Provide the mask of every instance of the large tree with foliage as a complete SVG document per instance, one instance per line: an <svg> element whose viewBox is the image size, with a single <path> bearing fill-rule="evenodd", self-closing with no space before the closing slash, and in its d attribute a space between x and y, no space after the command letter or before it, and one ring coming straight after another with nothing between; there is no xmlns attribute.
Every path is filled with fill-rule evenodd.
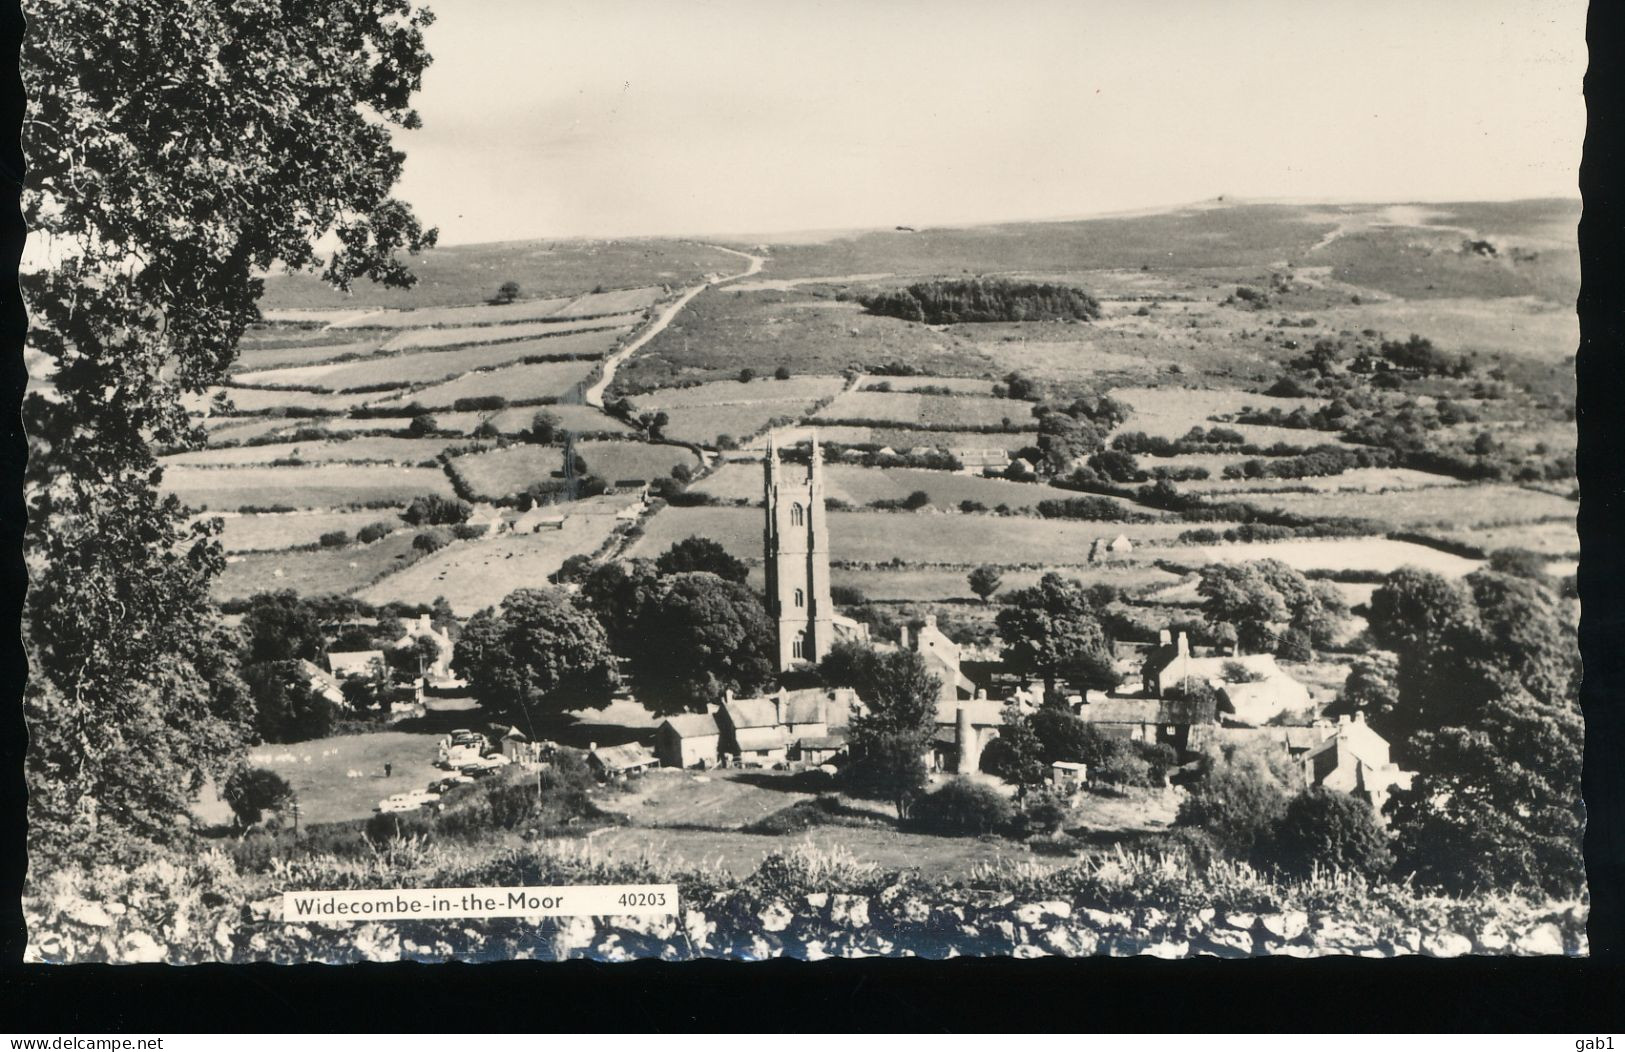
<svg viewBox="0 0 1625 1052"><path fill-rule="evenodd" d="M851 720L850 736L853 759L844 774L852 790L891 801L901 819L907 816L911 804L926 784L927 773L924 761L935 726L941 682L917 652L907 650L879 651L856 644L839 648L820 668L829 683L855 688L863 707Z"/></svg>
<svg viewBox="0 0 1625 1052"><path fill-rule="evenodd" d="M716 541L709 538L691 536L675 543L656 559L656 570L663 576L681 573L700 572L712 573L726 580L742 584L748 579L748 567Z"/></svg>
<svg viewBox="0 0 1625 1052"><path fill-rule="evenodd" d="M539 717L585 708L602 708L608 705L613 678L613 663L605 630L582 601L560 588L526 589L512 591L497 608L484 609L470 618L454 648L453 669L465 678L476 698L488 711L527 723Z"/></svg>
<svg viewBox="0 0 1625 1052"><path fill-rule="evenodd" d="M774 630L759 596L745 586L710 573L681 573L662 578L643 602L623 656L629 659L638 700L659 715L702 710L721 701L728 689L745 696L766 687L775 672L769 653Z"/></svg>
<svg viewBox="0 0 1625 1052"><path fill-rule="evenodd" d="M362 277L402 286L411 280L397 254L432 242L405 205L389 196L404 159L391 145L390 128L419 124L409 102L428 60L421 37L429 16L403 0L314 0L256 3L137 0L31 2L21 64L29 106L23 130L29 161L22 201L25 220L51 261L22 277L33 345L53 364L52 396L27 399L30 590L26 634L34 671L25 701L32 743L27 766L34 846L69 842L90 856L127 837L169 838L206 775L224 775L246 737L245 695L207 590L223 561L212 525L189 526L179 501L159 495L155 449L196 447L203 433L181 402L223 379L262 289L261 273L276 265L316 268L341 288ZM316 241L331 232L337 248L318 259Z"/></svg>
<svg viewBox="0 0 1625 1052"><path fill-rule="evenodd" d="M1347 605L1335 588L1323 582L1310 582L1301 573L1276 559L1265 559L1241 563L1208 565L1201 570L1198 591L1203 600L1203 610L1210 624L1234 626L1239 648L1256 653L1276 651L1289 635L1313 645L1325 645L1335 638L1347 616Z"/></svg>
<svg viewBox="0 0 1625 1052"><path fill-rule="evenodd" d="M1109 668L1107 639L1089 590L1078 581L1047 572L1035 586L1008 593L996 619L1006 661L1017 671L1042 677L1048 692L1054 694L1058 681L1070 674L1086 674L1093 679L1099 679L1102 667Z"/></svg>

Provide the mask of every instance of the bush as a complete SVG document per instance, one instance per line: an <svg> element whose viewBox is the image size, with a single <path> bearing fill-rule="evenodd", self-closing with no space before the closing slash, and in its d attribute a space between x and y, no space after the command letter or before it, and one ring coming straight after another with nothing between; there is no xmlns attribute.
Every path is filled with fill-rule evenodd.
<svg viewBox="0 0 1625 1052"><path fill-rule="evenodd" d="M860 589L854 586L846 585L831 585L830 590L831 600L838 606L855 606L862 605L868 602L866 594Z"/></svg>
<svg viewBox="0 0 1625 1052"><path fill-rule="evenodd" d="M964 779L954 779L919 799L912 807L910 821L924 830L942 835L985 835L1008 823L1012 816L1012 806L1004 796L987 786Z"/></svg>
<svg viewBox="0 0 1625 1052"><path fill-rule="evenodd" d="M466 523L459 523L452 526L452 536L459 540L471 540L483 536L485 532L485 527Z"/></svg>
<svg viewBox="0 0 1625 1052"><path fill-rule="evenodd" d="M1014 819L1015 830L1022 836L1051 836L1061 831L1069 812L1066 802L1055 793L1047 790L1040 790L1028 795Z"/></svg>
<svg viewBox="0 0 1625 1052"><path fill-rule="evenodd" d="M433 525L447 525L466 522L472 514L473 507L464 501L432 494L415 497L400 517L412 526Z"/></svg>
<svg viewBox="0 0 1625 1052"><path fill-rule="evenodd" d="M341 548L347 546L351 541L350 535L345 531L339 530L324 533L320 535L319 544L321 548Z"/></svg>
<svg viewBox="0 0 1625 1052"><path fill-rule="evenodd" d="M1253 767L1222 763L1210 769L1180 805L1175 820L1177 826L1200 829L1209 834L1220 849L1237 858L1249 858L1260 839L1269 832L1286 809L1287 794L1268 771Z"/></svg>
<svg viewBox="0 0 1625 1052"><path fill-rule="evenodd" d="M448 542L442 535L432 532L420 532L413 539L412 546L414 550L425 553L432 553L444 547Z"/></svg>
<svg viewBox="0 0 1625 1052"><path fill-rule="evenodd" d="M294 800L295 794L289 783L276 773L266 769L245 767L234 771L225 783L221 795L234 814L240 827L250 827L260 822L266 811L280 811Z"/></svg>
<svg viewBox="0 0 1625 1052"><path fill-rule="evenodd" d="M364 544L371 544L387 536L394 531L395 527L391 524L382 521L369 524L358 530L356 536L357 541Z"/></svg>
<svg viewBox="0 0 1625 1052"><path fill-rule="evenodd" d="M791 371L787 365L780 364L776 369L774 375L775 379L781 381L787 380L791 378Z"/></svg>
<svg viewBox="0 0 1625 1052"><path fill-rule="evenodd" d="M1367 802L1354 796L1315 786L1293 798L1260 846L1257 855L1265 865L1272 865L1288 876L1307 877L1317 865L1360 874L1371 879L1386 874L1393 861L1386 834Z"/></svg>

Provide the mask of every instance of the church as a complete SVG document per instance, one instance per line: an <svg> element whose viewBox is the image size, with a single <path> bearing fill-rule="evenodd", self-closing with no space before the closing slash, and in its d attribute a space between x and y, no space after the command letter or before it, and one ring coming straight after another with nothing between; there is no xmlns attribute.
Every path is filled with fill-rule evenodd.
<svg viewBox="0 0 1625 1052"><path fill-rule="evenodd" d="M764 537L765 596L768 615L776 626L776 668L781 672L820 662L840 640L868 640L867 626L836 612L830 593L829 568L829 537L825 511L822 454L815 434L811 439L810 456L804 479L798 466L781 465L776 439L770 431L764 463L765 528Z"/></svg>

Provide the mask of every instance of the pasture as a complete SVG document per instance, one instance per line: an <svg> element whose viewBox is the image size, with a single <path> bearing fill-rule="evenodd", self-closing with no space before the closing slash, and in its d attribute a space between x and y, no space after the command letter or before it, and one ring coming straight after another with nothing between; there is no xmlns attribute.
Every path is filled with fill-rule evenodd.
<svg viewBox="0 0 1625 1052"><path fill-rule="evenodd" d="M376 522L386 522L398 530L409 529L399 518L400 509L381 508L373 509L257 514L228 513L220 516L223 524L222 545L226 552L253 552L274 551L315 544L323 534L341 530L353 535L361 528Z"/></svg>
<svg viewBox="0 0 1625 1052"><path fill-rule="evenodd" d="M355 328L401 329L446 326L498 325L547 319L572 300L568 297L520 300L506 304L483 304L471 306L433 307L411 310L381 310L359 313L332 323L332 328L336 330Z"/></svg>
<svg viewBox="0 0 1625 1052"><path fill-rule="evenodd" d="M426 602L443 595L458 616L467 616L499 602L515 588L546 586L548 578L572 555L589 554L598 549L613 531L616 521L613 514L570 513L561 507L565 517L563 528L524 534L507 533L471 541L458 541L355 593L369 603Z"/></svg>
<svg viewBox="0 0 1625 1052"><path fill-rule="evenodd" d="M279 410L305 410L323 413L343 414L377 396L361 393L339 393L296 390L277 390L227 386L211 388L205 398L196 401L189 408L199 411L206 409L216 413L214 398L216 394L223 393L229 401L230 409L220 415L251 414ZM298 412L287 412L287 416L299 416ZM298 421L283 421L287 423L298 423Z"/></svg>
<svg viewBox="0 0 1625 1052"><path fill-rule="evenodd" d="M438 412L434 414L435 422L444 430L467 435L488 422L503 435L514 435L529 430L537 413L545 412L555 419L559 428L579 433L631 433L632 429L618 419L590 406L567 404L519 407L495 411L466 411Z"/></svg>
<svg viewBox="0 0 1625 1052"><path fill-rule="evenodd" d="M465 345L482 345L551 337L576 332L632 326L641 320L641 315L619 315L597 319L522 322L502 325L484 325L447 328L402 330L384 343L381 349L388 352L440 349Z"/></svg>
<svg viewBox="0 0 1625 1052"><path fill-rule="evenodd" d="M858 390L845 392L813 416L815 421L894 422L900 425L951 430L965 428L988 427L1021 430L1030 427L1033 419L1031 402L981 397Z"/></svg>
<svg viewBox="0 0 1625 1052"><path fill-rule="evenodd" d="M1001 449L1009 452L1036 445L1037 432L978 432L858 427L843 425L819 425L815 427L789 427L775 431L782 446L807 441L815 432L821 441L858 445L872 445L907 451L919 447L931 449ZM747 448L765 448L765 436L751 442Z"/></svg>
<svg viewBox="0 0 1625 1052"><path fill-rule="evenodd" d="M327 464L321 465L276 467L245 466L225 468L173 467L165 470L160 490L177 495L186 505L201 510L234 510L247 506L285 506L295 508L339 508L377 502L404 504L416 496L426 494L454 495L448 479L442 469L372 465Z"/></svg>
<svg viewBox="0 0 1625 1052"><path fill-rule="evenodd" d="M458 399L497 396L516 402L563 397L589 377L597 366L593 361L566 361L513 365L483 371L466 373L451 380L375 403L379 408L416 403L430 409L450 408Z"/></svg>
<svg viewBox="0 0 1625 1052"><path fill-rule="evenodd" d="M889 602L977 601L966 580L968 568L892 568L855 570L836 566L831 569L831 584L855 588L871 601ZM1132 591L1137 589L1175 583L1179 578L1148 563L1125 562L1083 567L1065 567L1056 571L1062 576L1090 585L1102 583ZM1001 588L993 597L1036 584L1047 570L1003 570ZM761 587L761 569L754 566L752 573L754 585Z"/></svg>
<svg viewBox="0 0 1625 1052"><path fill-rule="evenodd" d="M869 468L828 462L824 474L827 497L840 499L859 506L880 500L900 500L919 490L929 494L931 505L941 510L957 509L962 501L974 501L993 509L1002 504L1014 508L1032 507L1042 500L1073 498L1081 494L1035 483L1024 483L932 470L904 468ZM762 499L763 479L761 464L751 462L725 464L691 488L725 501L744 499L758 501ZM1153 510L1109 497L1101 498L1150 516L1161 514ZM786 473L805 472L805 467L793 464L785 466Z"/></svg>
<svg viewBox="0 0 1625 1052"><path fill-rule="evenodd" d="M526 444L453 458L452 467L477 497L488 501L520 493L532 484L563 477L563 447ZM698 459L687 448L628 441L588 442L577 443L577 452L586 463L588 472L612 484L622 480L636 479L646 481L668 476L677 464L698 467Z"/></svg>
<svg viewBox="0 0 1625 1052"><path fill-rule="evenodd" d="M868 392L883 385L896 393L918 393L927 389L944 388L955 394L992 397L993 388L998 381L984 377L929 377L913 376L901 377L879 376L866 376L861 379L856 389Z"/></svg>
<svg viewBox="0 0 1625 1052"><path fill-rule="evenodd" d="M1133 412L1117 432L1143 432L1149 435L1178 438L1195 427L1211 428L1213 418L1231 415L1250 407L1261 409L1279 407L1286 413L1300 407L1311 411L1323 405L1325 400L1312 398L1279 398L1233 389L1204 389L1164 386L1160 387L1119 387L1110 392L1112 397L1129 405ZM1298 446L1335 440L1329 433L1253 425L1223 424L1228 428L1241 432L1250 440L1264 444L1283 440Z"/></svg>
<svg viewBox="0 0 1625 1052"><path fill-rule="evenodd" d="M434 766L438 733L386 730L286 744L270 744L254 747L247 756L248 764L273 771L286 779L298 795L302 824L311 825L368 818L379 801L393 794L422 788L446 773ZM393 773L385 777L385 765L389 764Z"/></svg>
<svg viewBox="0 0 1625 1052"><path fill-rule="evenodd" d="M711 446L729 441L744 442L764 433L770 427L804 419L819 403L806 400L752 402L717 405L685 406L659 410L667 414L668 422L662 433L669 438Z"/></svg>
<svg viewBox="0 0 1625 1052"><path fill-rule="evenodd" d="M421 554L411 547L416 530L404 528L375 543L339 549L261 552L229 556L225 569L214 582L212 592L217 600L246 597L262 592L290 589L302 595L347 594L409 564ZM377 518L387 518L390 513L387 509L374 513Z"/></svg>
<svg viewBox="0 0 1625 1052"><path fill-rule="evenodd" d="M1128 524L1050 520L1021 516L831 511L828 516L831 560L846 563L936 564L967 567L982 564L1031 567L1085 564L1092 540L1125 534L1135 546L1169 544L1191 526L1186 523L1150 523ZM628 554L654 558L678 541L696 535L715 540L738 558L760 561L764 512L755 508L722 507L664 508L645 523L645 532Z"/></svg>
<svg viewBox="0 0 1625 1052"><path fill-rule="evenodd" d="M355 311L359 306L403 309L481 304L493 297L502 283L511 279L521 287L521 297L577 297L599 286L633 287L693 285L709 273L733 273L743 269L743 260L733 253L688 241L631 238L614 240L535 240L438 246L410 258L409 267L418 280L412 289L396 289L363 282L347 293L333 289L312 273L274 273L267 276L262 306L268 309L300 308Z"/></svg>
<svg viewBox="0 0 1625 1052"><path fill-rule="evenodd" d="M1471 530L1439 531L1438 535L1446 539L1478 547L1489 553L1502 548L1524 548L1555 557L1577 557L1579 550L1579 538L1575 522L1567 519Z"/></svg>
<svg viewBox="0 0 1625 1052"><path fill-rule="evenodd" d="M1261 495L1249 503L1309 516L1372 518L1394 529L1413 528L1455 529L1561 519L1571 523L1578 510L1578 503L1550 494L1507 484L1476 484L1376 492L1284 493Z"/></svg>
<svg viewBox="0 0 1625 1052"><path fill-rule="evenodd" d="M1212 479L1186 481L1178 484L1182 490L1212 495L1231 494L1254 498L1260 494L1305 489L1321 492L1365 492L1414 490L1451 487L1466 484L1450 477L1408 468L1365 468L1350 470L1337 475L1304 478ZM1142 469L1151 464L1154 458L1144 458L1141 462Z"/></svg>
<svg viewBox="0 0 1625 1052"><path fill-rule="evenodd" d="M663 288L652 286L590 293L580 296L561 306L552 316L561 319L573 319L592 318L610 315L645 312L665 295ZM723 267L720 272L727 273L739 270L741 263L737 260L734 265Z"/></svg>
<svg viewBox="0 0 1625 1052"><path fill-rule="evenodd" d="M337 359L374 353L383 342L382 338L357 339L354 334L347 333L342 341L330 340L326 342L304 341L285 346L282 340L268 340L264 343L253 342L246 338L241 344L231 370L240 379L242 374L327 363Z"/></svg>
<svg viewBox="0 0 1625 1052"><path fill-rule="evenodd" d="M1216 545L1193 550L1191 554L1212 562L1238 562L1262 559L1276 559L1300 571L1345 569L1349 570L1387 572L1405 566L1413 566L1451 577L1461 577L1479 568L1481 563L1422 545L1376 537L1363 538L1325 538L1295 539L1277 542Z"/></svg>
<svg viewBox="0 0 1625 1052"><path fill-rule="evenodd" d="M770 376L747 382L733 380L704 383L689 387L662 389L631 397L640 409L670 409L680 407L811 401L831 397L841 390L845 382L840 376L794 376L785 380L778 380Z"/></svg>
<svg viewBox="0 0 1625 1052"><path fill-rule="evenodd" d="M292 441L259 445L201 449L159 458L165 467L190 466L267 465L277 461L296 460L306 463L373 463L414 466L433 460L447 444L442 439L378 436L362 436L340 441Z"/></svg>

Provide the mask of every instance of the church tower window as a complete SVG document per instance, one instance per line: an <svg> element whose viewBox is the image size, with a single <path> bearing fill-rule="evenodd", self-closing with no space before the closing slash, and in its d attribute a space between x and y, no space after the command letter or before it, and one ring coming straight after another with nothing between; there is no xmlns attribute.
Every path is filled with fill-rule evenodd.
<svg viewBox="0 0 1625 1052"><path fill-rule="evenodd" d="M804 511L803 506L799 503L792 503L790 512L791 524L795 526L799 526L804 525Z"/></svg>
<svg viewBox="0 0 1625 1052"><path fill-rule="evenodd" d="M797 587L794 591L794 604L797 609L805 607L805 595L804 590Z"/></svg>

